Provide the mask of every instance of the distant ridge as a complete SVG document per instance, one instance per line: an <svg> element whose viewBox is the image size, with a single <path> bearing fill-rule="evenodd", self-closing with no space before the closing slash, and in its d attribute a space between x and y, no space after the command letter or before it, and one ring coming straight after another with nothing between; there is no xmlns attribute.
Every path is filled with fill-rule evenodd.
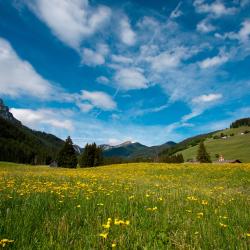
<svg viewBox="0 0 250 250"><path fill-rule="evenodd" d="M0 161L8 161L20 163L41 164L49 164L53 160L57 159L57 154L60 149L64 143L64 141L54 135L47 133L33 130L25 126L18 120L17 120L9 110L9 107L5 105L2 99L0 99ZM77 153L80 153L82 149L78 145L73 145Z"/></svg>
<svg viewBox="0 0 250 250"><path fill-rule="evenodd" d="M149 147L138 142L136 142L126 141L126 142L119 144L115 146L108 145L106 144L100 145L104 151L104 156L108 157L112 157L133 158L152 158L157 156L159 152L163 150L164 149L169 148L175 145L176 145L176 143L171 141L165 143L161 145L158 145Z"/></svg>

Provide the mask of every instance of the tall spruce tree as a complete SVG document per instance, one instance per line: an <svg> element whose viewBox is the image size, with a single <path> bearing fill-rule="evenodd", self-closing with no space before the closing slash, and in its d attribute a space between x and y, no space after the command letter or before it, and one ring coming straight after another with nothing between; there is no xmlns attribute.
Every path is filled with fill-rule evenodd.
<svg viewBox="0 0 250 250"><path fill-rule="evenodd" d="M203 141L201 141L199 145L198 151L197 154L197 161L201 162L202 163L211 163L211 159L210 156L206 150L205 146Z"/></svg>
<svg viewBox="0 0 250 250"><path fill-rule="evenodd" d="M99 166L103 164L103 156L102 149L99 147L94 143L92 144L86 144L84 150L80 156L79 161L80 168L81 167L90 167Z"/></svg>
<svg viewBox="0 0 250 250"><path fill-rule="evenodd" d="M64 145L60 151L58 155L58 165L59 167L72 168L76 168L77 164L77 158L76 153L73 146L73 143L70 137L69 136L66 140Z"/></svg>

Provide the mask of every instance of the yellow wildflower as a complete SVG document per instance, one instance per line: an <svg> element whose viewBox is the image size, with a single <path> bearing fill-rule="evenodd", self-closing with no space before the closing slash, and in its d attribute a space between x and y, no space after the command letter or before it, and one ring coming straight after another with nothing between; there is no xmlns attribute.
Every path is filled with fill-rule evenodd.
<svg viewBox="0 0 250 250"><path fill-rule="evenodd" d="M129 225L130 223L130 221L129 220L123 221L124 220L115 219L114 224L117 225Z"/></svg>
<svg viewBox="0 0 250 250"><path fill-rule="evenodd" d="M246 236L249 237L250 237L250 233L247 233Z"/></svg>
<svg viewBox="0 0 250 250"><path fill-rule="evenodd" d="M221 227L226 228L228 226L226 224L220 223L219 223Z"/></svg>
<svg viewBox="0 0 250 250"><path fill-rule="evenodd" d="M1 239L3 240L0 240L0 246L5 247L6 245L6 244L14 242L14 240L5 239Z"/></svg>
<svg viewBox="0 0 250 250"><path fill-rule="evenodd" d="M203 217L204 213L203 215L203 212L199 212L201 213L197 213L197 218L199 218L199 219Z"/></svg>
<svg viewBox="0 0 250 250"><path fill-rule="evenodd" d="M106 233L101 233L98 235L104 239L107 239L108 233L104 232Z"/></svg>
<svg viewBox="0 0 250 250"><path fill-rule="evenodd" d="M202 205L208 205L208 201L204 200L202 200Z"/></svg>
<svg viewBox="0 0 250 250"><path fill-rule="evenodd" d="M112 243L111 247L114 248L116 247L116 243Z"/></svg>
<svg viewBox="0 0 250 250"><path fill-rule="evenodd" d="M126 225L129 225L130 223L129 219L128 221L127 219L125 222Z"/></svg>
<svg viewBox="0 0 250 250"><path fill-rule="evenodd" d="M78 205L75 207L79 208L82 206Z"/></svg>
<svg viewBox="0 0 250 250"><path fill-rule="evenodd" d="M187 200L193 201L197 201L198 199L195 197L193 196L189 196L188 195Z"/></svg>
<svg viewBox="0 0 250 250"><path fill-rule="evenodd" d="M109 229L110 228L110 224L104 224L102 225L105 229Z"/></svg>
<svg viewBox="0 0 250 250"><path fill-rule="evenodd" d="M147 208L148 211L156 211L158 208L156 206L152 208Z"/></svg>

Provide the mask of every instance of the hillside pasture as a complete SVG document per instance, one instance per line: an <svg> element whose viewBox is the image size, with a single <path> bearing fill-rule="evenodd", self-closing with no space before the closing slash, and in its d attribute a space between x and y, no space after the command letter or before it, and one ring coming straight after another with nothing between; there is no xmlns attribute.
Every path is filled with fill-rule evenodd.
<svg viewBox="0 0 250 250"><path fill-rule="evenodd" d="M221 138L217 139L210 138L206 139L204 143L208 152L210 155L213 161L217 160L215 154L223 155L225 159L229 160L234 159L239 159L243 162L250 162L250 133L244 134L240 134L247 130L250 130L250 127L241 127L234 129L227 129L220 132L213 134L216 136L220 136L221 133L228 136L225 140ZM198 149L198 145L191 147L177 153L182 153L185 161L196 158ZM233 132L234 136L230 136Z"/></svg>
<svg viewBox="0 0 250 250"><path fill-rule="evenodd" d="M50 168L46 166L31 166L0 163L0 244L8 249L156 249L250 249L250 164L160 164L146 163L115 165L102 167L70 170L68 169Z"/></svg>

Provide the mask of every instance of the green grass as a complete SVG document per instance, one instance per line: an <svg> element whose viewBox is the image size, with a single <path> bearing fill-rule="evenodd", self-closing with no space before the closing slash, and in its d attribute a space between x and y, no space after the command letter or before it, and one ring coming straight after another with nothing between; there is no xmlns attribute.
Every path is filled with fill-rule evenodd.
<svg viewBox="0 0 250 250"><path fill-rule="evenodd" d="M239 159L243 162L250 162L250 133L243 135L239 134L242 132L246 130L250 130L250 128L248 127L239 127L241 128L231 129L227 129L222 131L224 134L229 135L234 132L234 136L230 137L226 139L212 139L210 138L205 140L205 144L206 148L212 159L212 160L216 160L215 154L221 154L225 157L224 158L229 160L232 159ZM197 146L191 147L185 150L184 150L177 153L182 153L185 160L190 159L192 159L196 157L198 148L198 144ZM219 136L221 132L214 134Z"/></svg>
<svg viewBox="0 0 250 250"><path fill-rule="evenodd" d="M250 164L217 165L213 164L161 164L145 163L116 165L87 169L54 169L43 166L30 166L0 163L0 239L9 239L15 241L6 245L6 249L108 249L112 249L112 244L116 244L116 249L238 249L249 249L250 239L250 209ZM112 219L109 229L105 229L103 225L107 226L108 218ZM108 233L107 238L103 239L99 233ZM121 225L115 225L115 219L122 220Z"/></svg>

